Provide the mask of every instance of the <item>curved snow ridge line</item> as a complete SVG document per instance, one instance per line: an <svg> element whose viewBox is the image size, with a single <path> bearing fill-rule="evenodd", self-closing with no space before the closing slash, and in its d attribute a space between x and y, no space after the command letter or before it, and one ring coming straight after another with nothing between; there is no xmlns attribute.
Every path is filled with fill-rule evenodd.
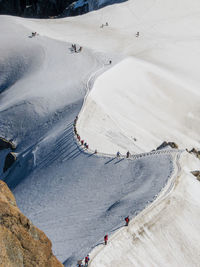
<svg viewBox="0 0 200 267"><path fill-rule="evenodd" d="M87 154L92 154L100 157L113 158L113 157L120 160L126 158L126 159L134 160L145 157L149 156L153 156L163 154L168 154L180 152L184 152L186 150L172 149L163 149L161 150L148 152L132 155L128 158L125 156L127 155L122 155L119 157L116 156L116 154L111 154L99 152L95 153L95 151L88 148L87 150L84 146L79 145L81 144L80 143L76 137L75 133L74 135L74 138L77 145L82 151L83 152Z"/></svg>
<svg viewBox="0 0 200 267"><path fill-rule="evenodd" d="M90 83L95 76L99 73L99 75L104 68L105 68L105 64L102 64L101 68L100 68L90 75L87 81L86 86L86 92L83 102L83 104L79 113L79 114L78 118L83 111L84 107L85 107L87 98L89 93L92 88L91 86L90 88Z"/></svg>
<svg viewBox="0 0 200 267"><path fill-rule="evenodd" d="M181 172L180 158L181 154L185 152L184 150L179 150L173 155L174 159L173 162L175 163L174 166L172 174L168 181L154 201L150 204L145 207L143 211L142 211L131 220L128 227L124 227L118 230L109 238L109 242L107 246L109 246L109 243L113 241L117 240L118 236L124 231L128 231L131 235L132 234L134 239L137 239L141 233L145 231L144 226L146 227L146 225L151 223L152 224L154 219L152 215L148 222L141 221L143 222L142 227L140 222L144 217L147 214L152 210L160 203L166 199L172 192L175 187L176 183L176 181L180 178ZM105 245L100 245L97 247L91 252L90 257L91 258L88 266L93 267L93 265L92 264L95 258L102 250L106 249ZM130 226L134 226L134 229L130 230ZM176 151L172 151L170 152L174 152Z"/></svg>

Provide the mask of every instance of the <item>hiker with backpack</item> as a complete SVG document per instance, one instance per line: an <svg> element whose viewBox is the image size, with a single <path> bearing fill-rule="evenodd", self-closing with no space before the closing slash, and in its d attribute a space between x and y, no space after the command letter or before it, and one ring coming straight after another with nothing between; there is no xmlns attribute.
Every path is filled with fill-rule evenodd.
<svg viewBox="0 0 200 267"><path fill-rule="evenodd" d="M85 258L85 267L87 267L90 259L88 254Z"/></svg>

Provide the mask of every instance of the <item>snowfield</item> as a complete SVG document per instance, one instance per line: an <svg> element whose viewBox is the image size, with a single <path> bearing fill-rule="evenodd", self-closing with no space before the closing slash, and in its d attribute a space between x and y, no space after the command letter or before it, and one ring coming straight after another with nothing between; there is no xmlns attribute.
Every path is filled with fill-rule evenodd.
<svg viewBox="0 0 200 267"><path fill-rule="evenodd" d="M160 145L163 140L173 140L182 147L198 147L200 127L198 123L199 117L199 92L191 92L190 88L171 74L149 63L129 57L119 63L98 77L91 92L87 98L87 105L84 106L80 115L77 128L80 135L89 142L91 148L103 151L109 153L116 153L119 149L124 155L127 149L132 153L137 153L154 149Z"/></svg>
<svg viewBox="0 0 200 267"><path fill-rule="evenodd" d="M129 226L123 228L114 234L106 247L98 247L92 251L91 258L90 267L109 266L160 266L199 266L199 236L200 228L199 224L200 212L199 208L200 204L199 195L200 186L198 181L188 172L189 169L200 168L199 160L196 159L184 152L181 157L179 170L177 168L176 176L169 180L168 184L156 200L142 212L130 222Z"/></svg>
<svg viewBox="0 0 200 267"><path fill-rule="evenodd" d="M198 0L157 0L130 0L103 8L78 17L46 20L26 19L8 16L0 16L0 29L2 37L0 44L0 134L7 139L12 139L17 146L17 161L2 177L12 189L22 211L52 240L54 254L68 267L75 266L76 262L91 252L90 266L100 267L107 266L199 266L199 251L198 238L200 231L198 223L200 219L199 184L189 172L200 169L199 161L184 151L185 148L200 148L199 135L200 96L199 88L200 80L199 76L200 48L199 44L200 4ZM176 142L181 150L167 150L149 152L161 144L164 140ZM85 150L76 139L73 127L74 118L79 115L76 127L82 139L89 144L89 150ZM124 155L129 150L132 155L129 159L115 156L118 150ZM124 218L127 214L133 219L128 227L124 228ZM105 233L109 233L109 242L106 247L101 244ZM84 49L79 53L74 53L71 48L73 43ZM1 161L0 168L1 172L7 151L1 151L0 156ZM40 33L33 38L30 32L36 32ZM138 30L140 35L136 37ZM98 153L94 154L96 148Z"/></svg>

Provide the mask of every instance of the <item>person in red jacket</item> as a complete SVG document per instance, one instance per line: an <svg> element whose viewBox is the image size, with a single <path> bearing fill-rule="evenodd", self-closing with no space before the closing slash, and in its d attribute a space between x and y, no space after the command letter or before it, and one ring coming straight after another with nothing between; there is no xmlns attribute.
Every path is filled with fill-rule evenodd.
<svg viewBox="0 0 200 267"><path fill-rule="evenodd" d="M104 240L106 246L108 241L108 236L107 233L104 237Z"/></svg>
<svg viewBox="0 0 200 267"><path fill-rule="evenodd" d="M127 227L128 225L130 220L128 215L125 219L126 225Z"/></svg>
<svg viewBox="0 0 200 267"><path fill-rule="evenodd" d="M85 267L89 266L88 265L88 263L90 259L89 260L89 256L88 254L85 258Z"/></svg>

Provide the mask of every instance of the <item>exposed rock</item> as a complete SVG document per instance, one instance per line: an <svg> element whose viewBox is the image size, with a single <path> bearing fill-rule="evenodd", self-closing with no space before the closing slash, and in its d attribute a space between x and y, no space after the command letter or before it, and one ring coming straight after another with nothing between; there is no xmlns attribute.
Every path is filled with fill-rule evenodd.
<svg viewBox="0 0 200 267"><path fill-rule="evenodd" d="M5 159L5 161L4 165L3 172L6 172L12 165L16 160L17 158L15 154L16 153L11 152L9 153L8 153Z"/></svg>
<svg viewBox="0 0 200 267"><path fill-rule="evenodd" d="M176 143L172 142L168 142L164 141L160 146L158 146L156 150L162 149L168 146L174 149L178 149L178 145Z"/></svg>
<svg viewBox="0 0 200 267"><path fill-rule="evenodd" d="M192 154L193 154L198 158L200 159L200 151L196 150L198 149L192 148L193 149L188 152Z"/></svg>
<svg viewBox="0 0 200 267"><path fill-rule="evenodd" d="M51 241L47 238L45 234L33 225L30 220L23 215L17 207L15 199L13 195L4 182L0 180L0 267L5 267L64 267L63 266L52 253L52 246Z"/></svg>
<svg viewBox="0 0 200 267"><path fill-rule="evenodd" d="M1 137L0 138L0 150L7 149L9 148L13 150L17 147L12 143L12 142L5 139Z"/></svg>
<svg viewBox="0 0 200 267"><path fill-rule="evenodd" d="M89 5L87 1L82 1L78 0L80 1L74 2L71 4L66 8L65 9L62 13L61 16L65 17L70 16L74 16L83 14L89 12Z"/></svg>
<svg viewBox="0 0 200 267"><path fill-rule="evenodd" d="M41 0L0 0L0 14L12 15L26 17L49 18L54 18L58 16L73 16L83 14L93 10L95 10L111 4L123 2L127 0L106 0L102 1L94 0Z"/></svg>
<svg viewBox="0 0 200 267"><path fill-rule="evenodd" d="M50 16L56 16L62 13L64 9L70 5L73 1L74 0L22 0L1 0L0 3L0 14L14 15L26 17L31 17L46 18Z"/></svg>
<svg viewBox="0 0 200 267"><path fill-rule="evenodd" d="M200 181L200 171L196 170L197 171L193 171L191 172L197 179L198 180Z"/></svg>

